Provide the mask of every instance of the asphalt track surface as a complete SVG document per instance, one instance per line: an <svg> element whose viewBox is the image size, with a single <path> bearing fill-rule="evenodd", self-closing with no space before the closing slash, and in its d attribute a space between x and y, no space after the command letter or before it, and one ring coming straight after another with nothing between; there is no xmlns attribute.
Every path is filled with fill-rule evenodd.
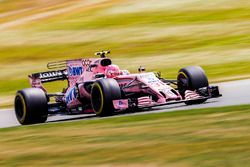
<svg viewBox="0 0 250 167"><path fill-rule="evenodd" d="M187 106L187 105L181 103L179 104L165 106L157 107L133 113L122 114L114 116L115 117L120 116L133 115L153 113L166 112L181 110L186 110L190 109L203 108L215 107L226 106L246 104L250 104L250 79L245 79L247 80L243 80L227 82L215 84L213 85L218 85L221 93L223 96L219 98L211 99L208 100L204 103L203 104ZM49 123L54 122L73 121L77 120L96 119L106 119L97 117L93 114L89 114L67 115L62 115L58 114L56 115L50 116L47 121ZM0 110L0 128L11 127L16 126L20 126L20 125L16 119L15 114L13 109L8 109L4 110Z"/></svg>

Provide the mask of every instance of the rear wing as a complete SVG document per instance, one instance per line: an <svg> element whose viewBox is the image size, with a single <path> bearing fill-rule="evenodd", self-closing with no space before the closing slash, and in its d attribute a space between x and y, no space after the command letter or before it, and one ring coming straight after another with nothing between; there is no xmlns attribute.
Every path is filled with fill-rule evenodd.
<svg viewBox="0 0 250 167"><path fill-rule="evenodd" d="M30 85L35 88L40 88L46 91L44 87L43 88L43 83L46 83L56 81L60 81L67 80L69 86L74 84L78 79L82 73L83 71L83 64L86 65L90 63L90 61L88 61L85 59L76 59L74 60L66 60L62 61L50 62L47 64L47 68L52 71L50 71L35 73L32 74L27 77L29 77Z"/></svg>
<svg viewBox="0 0 250 167"><path fill-rule="evenodd" d="M29 75L29 78L35 80L40 80L42 84L43 83L55 81L63 80L67 79L67 70L65 69L61 70L50 71L37 73L36 73Z"/></svg>
<svg viewBox="0 0 250 167"><path fill-rule="evenodd" d="M29 76L30 79L36 81L36 82L39 81L42 83L50 82L55 81L64 80L68 78L67 69L67 61L58 61L56 62L50 62L47 64L47 68L50 69L59 69L57 70L53 70L44 72L34 73L30 75Z"/></svg>
<svg viewBox="0 0 250 167"><path fill-rule="evenodd" d="M67 60L51 62L48 63L47 66L48 69L53 71L42 72L38 73L34 73L30 75L29 76L29 77L31 81L31 85L34 85L33 82L39 82L43 83L55 81L63 80L67 79L69 81L69 85L70 85L74 84L83 72L84 71L88 68L92 61L99 60L94 58L95 59L89 58L91 59L79 59ZM109 55L110 51L102 51L100 52L96 52L95 55L99 55L101 58L105 58L108 53ZM110 62L108 61L109 64L111 64L111 60ZM107 64L107 61L103 62L105 63L106 62ZM59 70L54 70L57 69Z"/></svg>
<svg viewBox="0 0 250 167"><path fill-rule="evenodd" d="M89 66L93 63L94 64L98 63L104 66L111 64L111 60L107 58L102 57L109 53L108 51L101 51L103 52L98 52L97 55L101 55L101 58L97 59L96 58L82 59L77 59L60 61L50 62L47 64L47 68L52 71L50 71L35 73L34 73L30 75L29 74L30 84L32 87L41 88L44 90L42 83L57 81L63 80L67 80L68 82L68 86L71 86L75 84L79 79L84 72L88 72L88 70ZM91 73L91 71L89 75L93 74Z"/></svg>

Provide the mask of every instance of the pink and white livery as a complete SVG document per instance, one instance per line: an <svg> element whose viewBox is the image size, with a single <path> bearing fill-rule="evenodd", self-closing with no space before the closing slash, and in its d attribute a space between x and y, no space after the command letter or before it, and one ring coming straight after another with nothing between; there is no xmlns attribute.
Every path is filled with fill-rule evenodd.
<svg viewBox="0 0 250 167"><path fill-rule="evenodd" d="M159 74L155 74L152 72L146 72L144 68L140 67L138 73L130 74L128 70L122 70L116 65L112 64L112 60L105 56L109 53L109 51L102 51L95 54L101 58L77 59L48 63L47 67L50 69L58 69L45 72L36 73L29 75L30 83L32 88L29 88L17 91L15 99L15 111L18 121L22 124L27 124L42 123L46 121L48 116L59 112L68 114L73 112L82 113L94 113L98 116L109 116L122 111L136 111L142 108L150 108L156 106L175 104L176 103L197 104L205 102L209 98L221 97L217 86L209 86L207 77L201 67L197 66L182 68L179 72L176 80L170 80L162 78ZM66 79L69 85L59 93L48 93L42 83L57 81Z"/></svg>

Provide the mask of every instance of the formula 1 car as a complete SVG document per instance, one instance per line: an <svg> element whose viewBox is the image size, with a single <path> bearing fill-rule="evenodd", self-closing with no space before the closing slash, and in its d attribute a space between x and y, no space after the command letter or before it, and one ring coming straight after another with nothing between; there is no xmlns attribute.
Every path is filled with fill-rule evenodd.
<svg viewBox="0 0 250 167"><path fill-rule="evenodd" d="M16 116L19 122L24 125L39 123L44 123L47 119L48 115L52 115L59 112L69 114L74 112L81 113L94 113L98 116L109 116L117 113L131 110L136 111L141 108L149 108L157 106L168 105L178 103L186 103L187 105L204 103L209 98L221 97L218 86L209 86L208 80L202 68L198 66L192 66L180 69L176 80L171 80L162 78L159 73L147 72L141 66L138 73L130 74L128 70L120 70L118 66L113 64L110 58L106 57L109 51L102 51L95 54L101 58L80 59L61 61L48 63L47 66L50 71L32 74L28 76L32 87L17 91L14 104ZM58 93L48 93L44 87L43 83L55 81L67 80L68 84L67 88L64 88L62 92Z"/></svg>

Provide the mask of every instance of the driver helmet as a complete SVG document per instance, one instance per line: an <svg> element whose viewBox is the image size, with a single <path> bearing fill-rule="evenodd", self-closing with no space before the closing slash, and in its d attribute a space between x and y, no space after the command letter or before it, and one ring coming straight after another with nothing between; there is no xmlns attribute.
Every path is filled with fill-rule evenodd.
<svg viewBox="0 0 250 167"><path fill-rule="evenodd" d="M108 77L106 78L113 78L119 75L120 75L120 70L118 66L113 64L108 66L107 67L105 71L105 75Z"/></svg>

